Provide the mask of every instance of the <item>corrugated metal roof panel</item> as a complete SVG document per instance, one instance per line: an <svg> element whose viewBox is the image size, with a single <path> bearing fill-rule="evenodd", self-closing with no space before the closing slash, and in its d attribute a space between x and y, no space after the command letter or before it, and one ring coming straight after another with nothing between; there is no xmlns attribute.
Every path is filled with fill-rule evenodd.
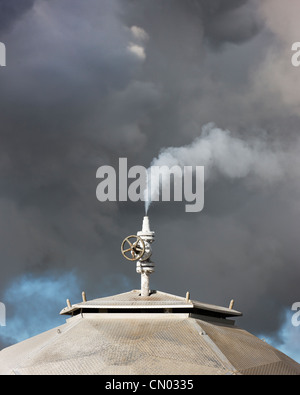
<svg viewBox="0 0 300 395"><path fill-rule="evenodd" d="M166 375L237 374L300 374L300 365L275 349L242 329L191 318L184 314L152 315L132 313L128 314L85 314L68 319L66 324L57 329L45 333L6 349L0 352L0 374L59 374L68 375L85 374Z"/></svg>
<svg viewBox="0 0 300 395"><path fill-rule="evenodd" d="M196 329L191 318L184 316L172 315L162 316L156 315L154 319L136 314L130 314L127 319L121 318L110 318L108 313L100 319L100 315L94 315L90 318L73 318L68 321L70 326L75 319L77 324L73 323L72 328L67 328L49 341L44 337L40 343L38 336L35 341L39 343L34 352L29 353L22 360L18 360L14 366L10 363L11 373L18 374L172 374L221 374L226 374L231 371L224 361L209 345ZM10 350L16 358L18 345ZM5 357L9 360L9 349L3 352Z"/></svg>
<svg viewBox="0 0 300 395"><path fill-rule="evenodd" d="M300 374L300 365L273 347L246 331L237 327L231 327L218 324L213 324L206 322L202 322L201 326L221 351L227 357L231 364L235 366L237 370L243 374L285 374L286 371L290 374Z"/></svg>

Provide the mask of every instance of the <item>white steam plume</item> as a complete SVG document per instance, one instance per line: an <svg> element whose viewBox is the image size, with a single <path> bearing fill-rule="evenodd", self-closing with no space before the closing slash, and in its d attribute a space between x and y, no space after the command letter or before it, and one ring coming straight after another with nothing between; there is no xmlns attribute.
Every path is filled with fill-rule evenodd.
<svg viewBox="0 0 300 395"><path fill-rule="evenodd" d="M202 128L201 136L195 139L191 144L181 147L171 147L162 150L157 158L154 158L147 172L147 187L144 192L145 206L145 211L147 213L152 201L159 200L159 188L151 189L151 179L150 174L151 166L166 166L170 168L174 166L205 166L205 179L212 179L218 176L227 177L231 179L245 178L251 175L258 182L264 182L271 183L281 178L284 174L283 165L283 152L276 148L272 149L265 141L256 138L246 141L233 136L230 131L217 128L213 123L209 123Z"/></svg>

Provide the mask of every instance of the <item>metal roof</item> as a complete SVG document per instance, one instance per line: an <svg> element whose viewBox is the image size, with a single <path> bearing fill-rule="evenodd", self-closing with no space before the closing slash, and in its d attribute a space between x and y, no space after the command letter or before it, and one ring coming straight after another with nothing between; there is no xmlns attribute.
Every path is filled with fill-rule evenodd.
<svg viewBox="0 0 300 395"><path fill-rule="evenodd" d="M0 374L14 374L33 375L52 374L73 375L80 374L157 375L198 375L253 374L300 374L300 365L266 343L242 329L238 328L228 316L240 316L238 311L193 301L180 297L161 292L152 292L151 296L144 300L139 295L139 291L135 291L79 303L62 310L61 314L71 314L65 324L8 348L0 351Z"/></svg>
<svg viewBox="0 0 300 395"><path fill-rule="evenodd" d="M65 308L59 313L63 315L75 315L81 312L85 312L99 310L96 312L107 312L107 310L125 310L137 309L135 310L147 309L155 311L163 309L172 309L174 313L180 309L181 312L210 314L222 318L238 316L242 316L242 313L232 309L199 302L182 297L158 291L152 291L150 295L146 297L140 297L140 290L132 290L132 291L109 297L100 298L75 304Z"/></svg>
<svg viewBox="0 0 300 395"><path fill-rule="evenodd" d="M145 238L143 242L148 251L147 259L137 263L137 272L141 274L141 291L136 290L112 296L87 301L84 292L82 302L73 304L68 300L67 305L60 314L70 316L65 324L15 345L0 351L0 374L13 374L36 375L54 374L73 375L77 374L158 375L186 375L263 374L287 374L300 375L300 365L274 348L242 329L235 326L234 320L227 318L240 317L241 313L233 309L233 303L227 308L191 300L188 292L185 298L158 291L150 291L149 278L154 266L150 259L151 253L150 242L154 242L154 233L150 229L148 216L143 218L143 230L138 234Z"/></svg>

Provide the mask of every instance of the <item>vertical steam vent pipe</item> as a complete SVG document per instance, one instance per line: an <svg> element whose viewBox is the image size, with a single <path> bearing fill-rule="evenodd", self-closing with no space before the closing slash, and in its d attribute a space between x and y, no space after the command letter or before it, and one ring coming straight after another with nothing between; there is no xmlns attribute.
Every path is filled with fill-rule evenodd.
<svg viewBox="0 0 300 395"><path fill-rule="evenodd" d="M155 265L151 260L152 250L151 245L154 241L155 236L155 232L150 230L150 225L149 216L144 216L143 221L142 230L136 233L143 241L145 245L145 251L142 257L137 261L137 265L136 269L137 273L141 274L141 297L148 297L150 294L149 278L151 273L153 273Z"/></svg>

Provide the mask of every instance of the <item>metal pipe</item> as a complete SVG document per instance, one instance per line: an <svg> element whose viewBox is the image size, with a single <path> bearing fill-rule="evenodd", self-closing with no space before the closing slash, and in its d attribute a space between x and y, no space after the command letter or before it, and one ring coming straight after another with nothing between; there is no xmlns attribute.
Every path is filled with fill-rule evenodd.
<svg viewBox="0 0 300 395"><path fill-rule="evenodd" d="M142 271L141 276L141 295L142 297L146 297L149 296L150 292L149 285L149 275L151 274L146 271Z"/></svg>
<svg viewBox="0 0 300 395"><path fill-rule="evenodd" d="M151 231L149 217L145 215L143 219L142 230L136 233L143 241L145 245L145 251L142 257L137 261L137 265L136 270L141 276L141 297L147 297L150 295L150 291L149 280L150 274L154 272L154 265L150 258L152 254L152 250L151 245L154 241L155 236L155 232Z"/></svg>

